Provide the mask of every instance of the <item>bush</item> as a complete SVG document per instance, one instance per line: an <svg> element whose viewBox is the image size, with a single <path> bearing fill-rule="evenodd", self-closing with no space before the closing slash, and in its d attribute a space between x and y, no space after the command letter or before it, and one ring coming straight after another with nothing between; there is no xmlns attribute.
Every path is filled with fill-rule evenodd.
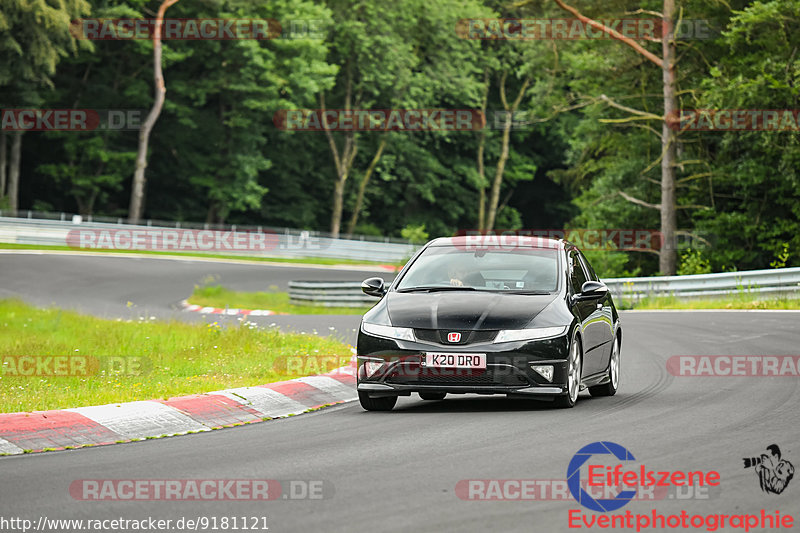
<svg viewBox="0 0 800 533"><path fill-rule="evenodd" d="M427 242L429 238L429 234L425 230L425 224L417 225L409 224L401 230L401 235L403 239L405 239L414 244L423 244Z"/></svg>
<svg viewBox="0 0 800 533"><path fill-rule="evenodd" d="M708 260L704 258L700 251L689 248L687 251L681 254L680 265L677 271L677 275L684 275L705 274L713 272L711 266Z"/></svg>

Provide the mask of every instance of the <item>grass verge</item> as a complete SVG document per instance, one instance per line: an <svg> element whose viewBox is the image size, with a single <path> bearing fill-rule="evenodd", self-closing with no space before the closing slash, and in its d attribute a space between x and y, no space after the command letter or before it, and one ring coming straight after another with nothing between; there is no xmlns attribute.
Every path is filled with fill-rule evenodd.
<svg viewBox="0 0 800 533"><path fill-rule="evenodd" d="M350 347L336 341L311 335L279 333L276 329L259 327L245 320L236 327L221 328L217 323L197 324L135 320L107 320L56 309L38 309L16 300L0 300L0 355L3 367L0 377L0 413L64 408L140 400L159 399L236 387L256 385L289 379L318 371L325 372L350 360ZM76 375L56 375L56 361L29 376L18 375L26 370L19 356L38 356L39 363L49 356L74 356L66 370ZM325 362L327 369L307 363L334 354ZM76 370L72 361L83 361Z"/></svg>
<svg viewBox="0 0 800 533"><path fill-rule="evenodd" d="M673 296L665 297L653 297L645 298L632 306L624 304L620 307L624 309L647 310L670 309L682 309L686 310L699 309L722 309L755 310L761 309L772 310L800 310L800 299L778 298L767 298L750 295L743 293L720 298L683 300Z"/></svg>
<svg viewBox="0 0 800 533"><path fill-rule="evenodd" d="M206 307L248 309L267 309L280 313L295 314L363 314L371 307L327 307L291 304L288 293L284 292L239 292L230 290L219 285L206 285L204 286L195 286L193 293L188 299L189 303Z"/></svg>
<svg viewBox="0 0 800 533"><path fill-rule="evenodd" d="M126 253L173 256L185 256L205 258L228 259L262 262L270 262L325 265L352 265L375 266L385 265L394 267L398 271L406 263L386 263L344 259L307 257L303 258L268 257L227 254L214 254L194 252L168 251L99 249L78 249L67 246L39 245L10 243L0 243L0 250L7 249L62 251L67 251L93 253Z"/></svg>

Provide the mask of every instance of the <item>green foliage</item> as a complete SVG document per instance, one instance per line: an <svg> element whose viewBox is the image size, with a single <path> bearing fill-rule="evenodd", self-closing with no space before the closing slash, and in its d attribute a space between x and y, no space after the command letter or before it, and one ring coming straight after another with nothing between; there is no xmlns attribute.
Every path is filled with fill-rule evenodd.
<svg viewBox="0 0 800 533"><path fill-rule="evenodd" d="M677 271L677 275L683 275L706 274L711 272L712 270L710 263L707 259L704 259L702 253L698 250L689 249L681 254L679 267Z"/></svg>
<svg viewBox="0 0 800 533"><path fill-rule="evenodd" d="M55 72L59 60L65 56L76 53L79 48L88 50L92 48L90 41L78 40L70 33L70 21L90 14L90 4L85 0L63 0L56 2L17 0L4 0L0 14L0 89L31 82L35 85L52 86L51 78Z"/></svg>
<svg viewBox="0 0 800 533"><path fill-rule="evenodd" d="M781 250L775 253L775 260L770 262L770 267L775 268L785 268L790 255L789 250L789 243L783 243Z"/></svg>
<svg viewBox="0 0 800 533"><path fill-rule="evenodd" d="M637 267L634 271L627 270L626 266L629 260L628 254L624 252L586 249L582 251L600 279L610 278L633 277L640 275L641 269Z"/></svg>
<svg viewBox="0 0 800 533"><path fill-rule="evenodd" d="M355 108L479 108L488 75L487 107L490 127L481 132L355 133L351 140L358 148L343 193L343 224L353 215L359 182L383 138L387 145L365 190L355 233L398 236L421 226L427 239L477 227L479 190L490 184L501 150L501 131L494 126L494 112L504 108L499 85L505 74L506 101L514 98L529 78L520 106L520 127L512 130L495 227L505 229L658 229L659 211L645 205L660 203L662 72L628 47L612 40L504 41L460 39L454 22L467 17L565 18L553 2L518 4L490 0L396 1L389 6L374 0L274 0L216 0L212 2L178 2L168 12L175 18L273 18L288 26L294 20L314 20L322 36L272 40L164 41L165 107L151 136L145 218L271 225L323 230L329 228L336 175L329 141L323 133L285 132L272 123L277 110L319 107L322 93L329 109L344 108L348 93ZM741 270L800 264L800 133L796 131L687 131L679 134L677 170L678 229L693 238L682 252L681 272ZM146 113L152 103L152 44L148 41L76 41L69 33L69 19L82 17L147 18L158 9L158 0L96 1L68 0L57 2L7 0L0 11L0 103L5 107L132 109ZM797 109L800 96L800 4L794 0L736 0L732 2L679 1L684 19L709 21L712 38L678 41L678 91L682 109ZM25 133L19 207L125 216L138 136L136 130L75 133ZM618 251L588 251L596 270L604 277L652 274L659 268L656 253ZM586 15L603 20L619 18L633 9L629 3L574 1ZM479 177L476 160L480 137L485 138L485 178ZM654 114L656 118L631 120L630 113L607 103L614 103ZM643 10L660 10L660 0L639 3ZM660 43L642 42L648 50L660 54ZM333 141L341 148L347 135L335 132Z"/></svg>
<svg viewBox="0 0 800 533"><path fill-rule="evenodd" d="M425 230L425 224L416 225L412 224L409 224L401 230L401 234L402 238L407 240L412 243L417 244L422 244L428 241L430 235Z"/></svg>

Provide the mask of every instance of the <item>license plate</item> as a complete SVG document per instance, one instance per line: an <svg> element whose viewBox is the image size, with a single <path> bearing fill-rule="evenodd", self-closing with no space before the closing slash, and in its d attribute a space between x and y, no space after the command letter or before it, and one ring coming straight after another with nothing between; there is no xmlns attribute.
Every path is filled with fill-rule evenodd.
<svg viewBox="0 0 800 533"><path fill-rule="evenodd" d="M425 353L425 366L435 368L459 368L482 369L486 369L486 354L449 353Z"/></svg>

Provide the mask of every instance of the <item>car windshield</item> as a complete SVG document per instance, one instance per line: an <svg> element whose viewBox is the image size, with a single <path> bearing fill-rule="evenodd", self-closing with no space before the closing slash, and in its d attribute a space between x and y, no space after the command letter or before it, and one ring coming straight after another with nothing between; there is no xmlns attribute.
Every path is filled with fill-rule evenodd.
<svg viewBox="0 0 800 533"><path fill-rule="evenodd" d="M397 286L399 292L459 290L498 291L524 293L551 293L558 289L558 255L556 250L548 248L517 248L506 250L466 250L457 246L431 246L424 251L411 266Z"/></svg>

